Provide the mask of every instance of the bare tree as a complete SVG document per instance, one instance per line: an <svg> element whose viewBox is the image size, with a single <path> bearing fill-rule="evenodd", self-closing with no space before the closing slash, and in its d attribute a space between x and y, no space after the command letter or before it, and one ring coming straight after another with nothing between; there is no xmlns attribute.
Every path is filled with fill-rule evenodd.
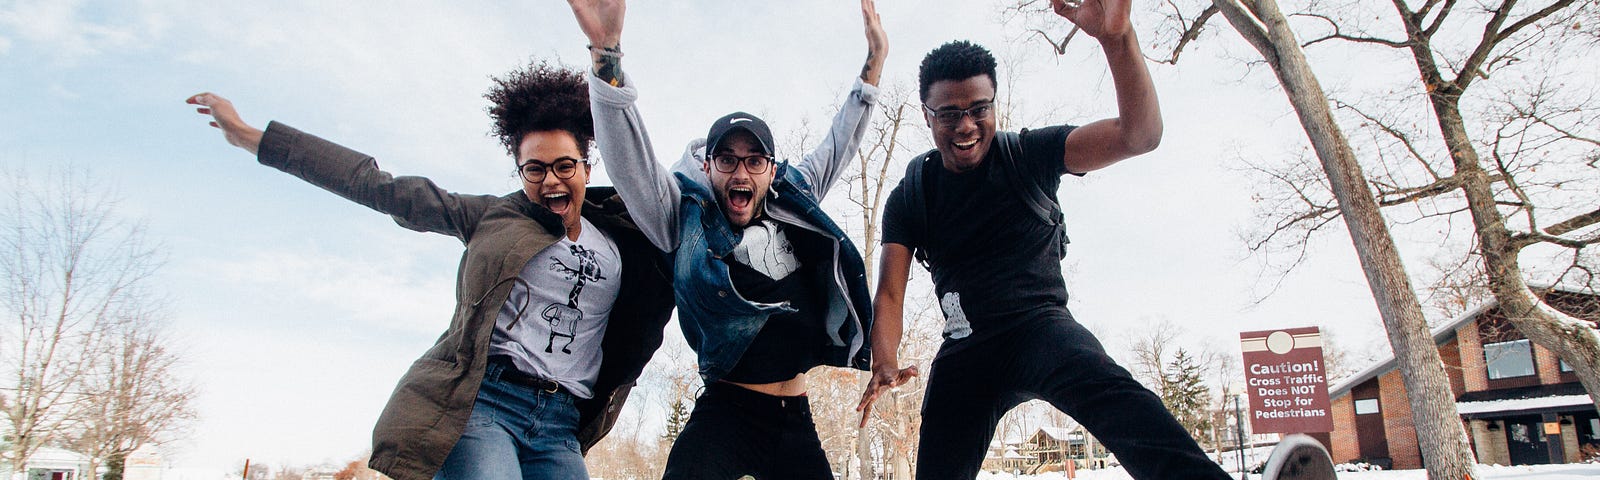
<svg viewBox="0 0 1600 480"><path fill-rule="evenodd" d="M1312 20L1322 33L1305 44L1327 43L1392 53L1393 59L1410 62L1417 72L1400 91L1423 93L1384 99L1380 106L1362 105L1360 101L1336 102L1358 124L1376 172L1367 179L1379 204L1403 223L1432 219L1471 224L1472 252L1460 252L1435 267L1443 273L1434 285L1436 306L1453 315L1491 297L1521 333L1566 360L1600 409L1600 338L1595 324L1561 312L1542 298L1544 291L1530 287L1521 261L1524 253L1538 248L1566 257L1545 275L1547 283L1593 291L1597 288L1595 244L1600 242L1600 203L1592 193L1600 186L1600 132L1595 131L1600 110L1592 90L1567 88L1563 75L1584 75L1566 66L1569 59L1594 51L1593 37L1584 35L1580 25L1600 20L1600 5L1593 1L1555 0L1527 6L1513 0L1490 2L1471 8L1454 8L1454 0L1429 0L1418 6L1394 0L1391 14L1313 4L1294 16ZM1342 214L1324 202L1314 201L1284 211L1276 223L1308 232Z"/></svg>
<svg viewBox="0 0 1600 480"><path fill-rule="evenodd" d="M13 438L4 456L18 474L39 446L64 439L68 429L76 426L68 413L85 397L77 389L92 365L92 352L101 351L107 327L121 322L129 313L143 310L144 291L159 262L157 250L144 242L142 225L123 221L115 213L115 201L103 193L105 189L77 170L63 169L37 184L24 172L6 172L9 193L0 240L0 272L5 279L0 289L0 306L11 320L0 327L0 356L6 380L5 416Z"/></svg>
<svg viewBox="0 0 1600 480"><path fill-rule="evenodd" d="M192 404L196 389L176 371L179 361L178 350L167 333L159 311L132 311L123 313L115 324L103 327L105 337L97 351L88 352L89 369L78 376L75 386L82 396L71 416L78 424L69 443L91 458L90 471L97 471L103 461L107 471L105 480L121 480L125 461L130 454L146 445L158 445L181 434L197 416ZM128 307L149 307L153 302L142 301Z"/></svg>

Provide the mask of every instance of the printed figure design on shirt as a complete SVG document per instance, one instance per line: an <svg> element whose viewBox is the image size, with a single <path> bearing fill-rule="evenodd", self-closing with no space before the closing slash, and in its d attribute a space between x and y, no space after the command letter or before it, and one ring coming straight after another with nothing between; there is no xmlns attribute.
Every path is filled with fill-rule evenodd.
<svg viewBox="0 0 1600 480"><path fill-rule="evenodd" d="M964 338L973 333L970 324L960 304L960 296L958 292L948 292L941 298L940 305L946 318L946 323L944 334L951 339L959 339Z"/></svg>
<svg viewBox="0 0 1600 480"><path fill-rule="evenodd" d="M550 304L542 312L542 317L550 323L550 334L545 353L553 353L553 343L557 337L566 338L566 342L561 349L562 353L571 354L570 346L575 339L577 323L583 319L583 313L578 304L578 299L586 283L592 281L606 280L596 257L596 252L575 244L570 246L570 252L577 261L577 265L573 266L566 265L560 258L552 258L551 270L562 274L566 279L576 281L569 293L567 305ZM566 333L561 332L564 325Z"/></svg>
<svg viewBox="0 0 1600 480"><path fill-rule="evenodd" d="M744 230L742 241L733 249L734 260L751 268L774 280L781 280L798 269L800 264L794 252L794 247L786 234L776 223L766 220L750 225Z"/></svg>

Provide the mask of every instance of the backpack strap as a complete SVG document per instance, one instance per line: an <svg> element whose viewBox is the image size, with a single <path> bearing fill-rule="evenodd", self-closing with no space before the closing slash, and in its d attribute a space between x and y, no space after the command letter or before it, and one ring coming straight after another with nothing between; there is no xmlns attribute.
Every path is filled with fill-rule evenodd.
<svg viewBox="0 0 1600 480"><path fill-rule="evenodd" d="M910 224L910 230L920 244L925 244L928 240L927 204L926 193L923 180L924 172L924 166L931 157L938 155L938 150L931 150L916 157L909 162L902 183L908 204L908 217ZM926 248L920 247L913 247L913 258L927 270L931 271L931 264L928 262Z"/></svg>
<svg viewBox="0 0 1600 480"><path fill-rule="evenodd" d="M1016 160L1023 155L1020 134L1013 132L997 132L996 143L1000 149L1000 165L1012 190L1019 193L1025 205L1043 222L1054 227L1059 249L1057 253L1059 258L1065 258L1066 246L1070 242L1065 232L1064 215L1057 200L1044 192L1037 182L1023 178Z"/></svg>

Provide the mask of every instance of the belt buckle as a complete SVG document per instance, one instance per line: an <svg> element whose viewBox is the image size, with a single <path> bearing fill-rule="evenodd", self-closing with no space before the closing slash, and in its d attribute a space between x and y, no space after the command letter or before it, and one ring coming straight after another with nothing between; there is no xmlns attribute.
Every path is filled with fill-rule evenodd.
<svg viewBox="0 0 1600 480"><path fill-rule="evenodd" d="M548 379L541 379L547 382L547 386L540 389L546 393L551 394L557 393L560 389L560 384L552 380Z"/></svg>

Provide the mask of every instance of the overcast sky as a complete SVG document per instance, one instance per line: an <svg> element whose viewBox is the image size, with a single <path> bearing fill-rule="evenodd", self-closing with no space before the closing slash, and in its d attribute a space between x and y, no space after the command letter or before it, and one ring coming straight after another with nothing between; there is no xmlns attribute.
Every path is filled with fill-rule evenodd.
<svg viewBox="0 0 1600 480"><path fill-rule="evenodd" d="M462 245L451 237L414 233L377 214L260 164L229 144L182 100L206 90L232 99L246 121L260 128L275 119L370 154L390 173L428 176L446 188L466 193L506 193L518 188L510 160L490 136L483 95L490 79L537 57L581 65L588 57L565 2L241 2L20 0L0 2L0 167L40 173L61 165L92 169L122 201L119 213L145 221L170 258L159 277L191 373L203 389L193 436L168 447L174 465L230 469L247 457L269 463L343 462L367 450L372 424L401 372L445 329L452 307L454 276ZM1151 64L1167 124L1161 149L1081 179L1067 179L1060 192L1073 242L1067 262L1073 312L1115 350L1138 326L1166 320L1188 329L1192 338L1235 351L1239 331L1316 325L1353 347L1384 341L1376 311L1343 229L1315 239L1308 262L1263 302L1253 302L1276 281L1245 250L1239 234L1252 229L1252 178L1242 173L1242 158L1261 163L1306 154L1304 136L1266 68L1244 63L1254 52L1219 22L1178 67ZM672 159L717 116L738 109L760 114L783 136L825 123L866 57L857 1L756 2L707 0L636 2L628 11L624 67L636 85L657 152ZM1059 58L1002 22L990 2L882 0L878 7L892 45L884 82L912 85L921 55L948 39L968 38L1022 62L1014 85L1022 127L1088 121L1115 115L1110 79L1097 46L1078 40ZM1312 53L1334 91L1363 88L1363 79L1405 74L1405 63L1318 57ZM1409 263L1419 269L1431 253L1430 232L1399 232ZM1140 1L1137 15L1147 19L1156 3ZM1146 45L1156 36L1139 23ZM606 183L602 161L595 183Z"/></svg>

